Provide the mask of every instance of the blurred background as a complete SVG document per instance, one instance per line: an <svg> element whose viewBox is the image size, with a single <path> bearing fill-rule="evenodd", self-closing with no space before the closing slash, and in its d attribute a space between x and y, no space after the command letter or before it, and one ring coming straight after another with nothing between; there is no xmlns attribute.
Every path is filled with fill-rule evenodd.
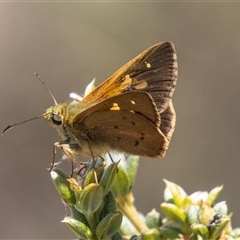
<svg viewBox="0 0 240 240"><path fill-rule="evenodd" d="M177 126L165 159L141 159L135 186L133 190L138 210L146 214L154 208L160 209L159 205L163 200L164 178L179 184L190 194L195 191L202 190L209 191L216 186L225 185L218 201L227 201L229 212L233 212L233 227L240 227L240 193L239 189L240 175L240 147L239 143L240 129L240 117L238 105L240 101L240 27L240 5L236 3L133 3L66 3L0 3L0 109L1 113L0 126L2 130L9 124L42 114L45 109L54 103L52 99L33 73L38 72L52 91L58 102L67 101L70 92L83 93L86 85L95 77L98 85L131 59L153 44L164 41L173 41L177 50L179 66L179 77L173 100L177 115ZM43 118L19 126L8 132L0 140L0 193L0 228L1 238L23 238L54 239L75 238L74 234L61 221L67 213L46 169L52 160L52 144L60 139L55 130L49 127Z"/></svg>

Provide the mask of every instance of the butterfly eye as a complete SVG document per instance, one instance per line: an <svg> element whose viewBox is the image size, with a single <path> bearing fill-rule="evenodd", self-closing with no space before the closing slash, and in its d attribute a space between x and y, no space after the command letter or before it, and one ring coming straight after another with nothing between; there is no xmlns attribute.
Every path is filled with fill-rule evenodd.
<svg viewBox="0 0 240 240"><path fill-rule="evenodd" d="M62 123L62 119L61 115L57 114L53 114L55 115L52 115L52 122L56 125L61 125Z"/></svg>

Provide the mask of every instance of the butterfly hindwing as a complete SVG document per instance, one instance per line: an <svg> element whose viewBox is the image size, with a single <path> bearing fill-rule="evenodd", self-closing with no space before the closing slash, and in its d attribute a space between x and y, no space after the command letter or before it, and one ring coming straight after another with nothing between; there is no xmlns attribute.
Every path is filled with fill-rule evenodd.
<svg viewBox="0 0 240 240"><path fill-rule="evenodd" d="M161 122L160 129L162 133L166 136L170 143L170 141L171 137L175 129L176 121L176 115L175 111L173 107L172 101L170 98L168 106L165 111L164 111L160 114Z"/></svg>
<svg viewBox="0 0 240 240"><path fill-rule="evenodd" d="M115 110L117 111L112 111L94 112L91 114L83 121L84 127L88 132L87 137L91 146L97 145L101 146L105 146L109 149L134 155L147 156L149 157L164 156L167 148L168 142L165 137L154 124L147 119L141 115L135 112L128 111L122 110Z"/></svg>
<svg viewBox="0 0 240 240"><path fill-rule="evenodd" d="M158 111L154 102L152 98L148 93L132 91L133 92L130 92L111 97L107 99L88 108L76 116L73 122L73 124L77 124L82 121L87 117L94 112L99 112L119 110L126 111L132 111L136 112L152 122L155 126L159 127L160 123L160 119Z"/></svg>
<svg viewBox="0 0 240 240"><path fill-rule="evenodd" d="M149 94L142 92L131 92L110 98L86 110L78 115L74 120L74 129L84 129L86 133L86 136L94 153L94 148L98 145L107 149L115 150L120 152L124 152L135 155L139 155L152 157L159 156L164 156L168 145L168 139L159 131L158 112L154 103Z"/></svg>

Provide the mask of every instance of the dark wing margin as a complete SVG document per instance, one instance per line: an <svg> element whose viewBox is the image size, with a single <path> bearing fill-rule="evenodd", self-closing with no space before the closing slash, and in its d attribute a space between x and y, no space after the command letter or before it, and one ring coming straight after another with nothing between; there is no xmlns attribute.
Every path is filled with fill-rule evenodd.
<svg viewBox="0 0 240 240"><path fill-rule="evenodd" d="M148 92L153 98L160 113L162 113L168 106L168 101L172 98L173 92L175 88L177 79L177 58L174 46L171 42L165 42L163 43L157 44L151 47L142 53L140 57L128 68L126 74L128 74L132 81L130 85L123 91L125 92L135 90Z"/></svg>
<svg viewBox="0 0 240 240"><path fill-rule="evenodd" d="M131 79L131 83L123 92L134 91L143 91L149 93L152 97L155 103L160 114L161 122L160 129L170 142L173 133L175 129L176 121L176 114L173 106L172 99L173 92L174 92L177 80L178 72L177 55L174 46L171 42L166 42L157 44L144 51L128 69L127 73Z"/></svg>

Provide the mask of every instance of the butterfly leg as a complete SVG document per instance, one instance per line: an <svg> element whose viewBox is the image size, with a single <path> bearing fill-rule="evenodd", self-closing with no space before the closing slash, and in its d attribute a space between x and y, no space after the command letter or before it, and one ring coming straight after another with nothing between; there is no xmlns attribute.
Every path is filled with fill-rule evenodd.
<svg viewBox="0 0 240 240"><path fill-rule="evenodd" d="M108 151L108 155L112 163L116 163L115 162L112 157L110 153ZM118 164L121 160L120 158L118 161ZM116 172L117 174L118 172L118 167Z"/></svg>
<svg viewBox="0 0 240 240"><path fill-rule="evenodd" d="M94 175L95 181L97 185L98 183L97 174L95 170L95 165L96 161L95 163L95 158L92 150L91 147L90 143L88 139L86 139L88 145L89 151L91 155L93 163Z"/></svg>
<svg viewBox="0 0 240 240"><path fill-rule="evenodd" d="M73 151L71 149L78 147L72 144L69 144L70 139L65 139L65 140L58 142L54 143L53 148L53 157L51 167L49 170L48 168L49 172L54 168L55 164L55 159L57 152L56 147L61 148L64 153L67 157L67 158L71 160L72 166L72 174L74 169L74 165L73 163L75 159L75 157Z"/></svg>

